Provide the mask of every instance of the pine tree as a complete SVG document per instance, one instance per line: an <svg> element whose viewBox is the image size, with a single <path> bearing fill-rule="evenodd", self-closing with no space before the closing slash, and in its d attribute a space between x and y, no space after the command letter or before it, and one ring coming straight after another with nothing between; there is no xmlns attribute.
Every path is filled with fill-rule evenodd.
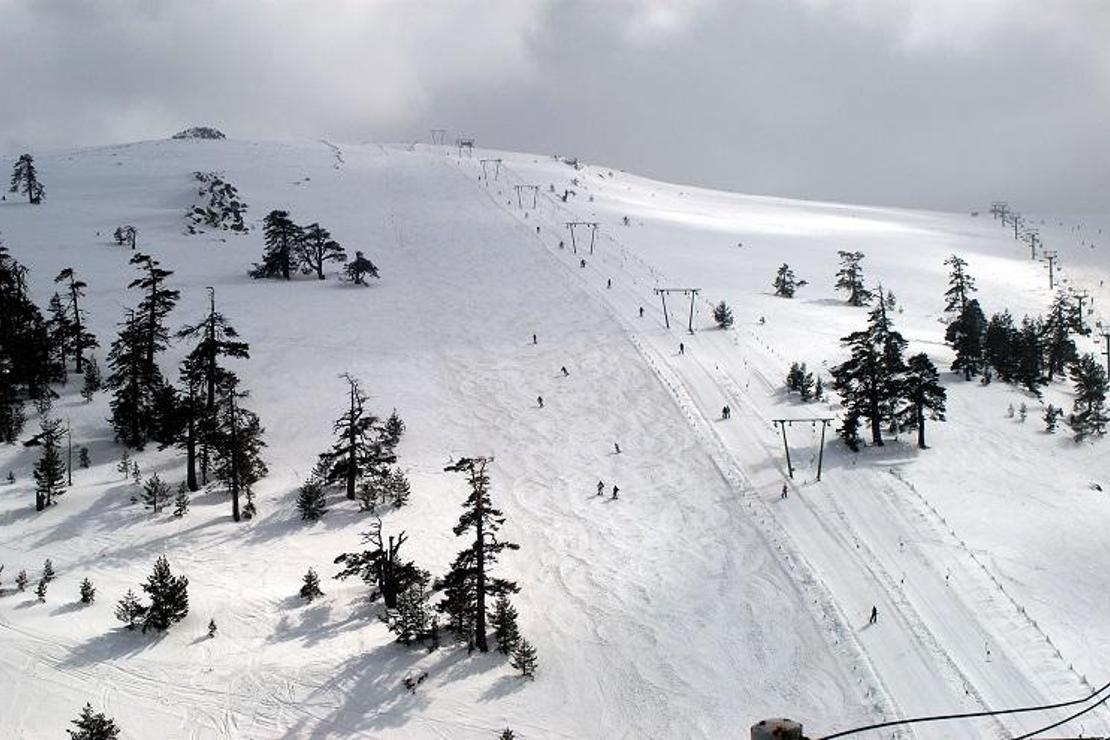
<svg viewBox="0 0 1110 740"><path fill-rule="evenodd" d="M26 417L22 406L26 400L47 397L50 392L48 387L55 369L51 360L51 344L46 322L30 295L27 269L10 255L9 251L0 240L0 442L13 443L22 431Z"/></svg>
<svg viewBox="0 0 1110 740"><path fill-rule="evenodd" d="M1105 435L1109 419L1106 404L1108 385L1106 372L1100 362L1092 354L1084 354L1074 361L1071 368L1071 375L1076 394L1071 421L1074 437L1077 442L1082 441L1091 435L1101 436Z"/></svg>
<svg viewBox="0 0 1110 740"><path fill-rule="evenodd" d="M1042 326L1045 356L1045 370L1048 381L1057 377L1064 378L1067 368L1077 359L1077 351L1071 336L1076 327L1075 320L1077 309L1070 297L1065 292L1059 292L1056 297Z"/></svg>
<svg viewBox="0 0 1110 740"><path fill-rule="evenodd" d="M179 518L184 516L188 511L190 503L189 492L187 484L183 482L178 485L174 501L174 505L173 516Z"/></svg>
<svg viewBox="0 0 1110 740"><path fill-rule="evenodd" d="M144 483L142 499L144 507L152 509L155 514L159 514L170 498L170 490L169 485L162 481L156 472Z"/></svg>
<svg viewBox="0 0 1110 740"><path fill-rule="evenodd" d="M1019 422L1023 423L1027 420L1028 409L1027 405L1023 401L1019 407L1018 414Z"/></svg>
<svg viewBox="0 0 1110 740"><path fill-rule="evenodd" d="M369 276L380 280L379 269L360 251L356 251L355 258L348 263L345 269L345 274L348 280L358 285L366 285L365 277Z"/></svg>
<svg viewBox="0 0 1110 740"><path fill-rule="evenodd" d="M266 247L261 264L255 264L250 274L252 278L281 278L289 281L296 254L303 239L302 229L291 220L287 211L273 210L264 219L264 234Z"/></svg>
<svg viewBox="0 0 1110 740"><path fill-rule="evenodd" d="M1039 398L1041 394L1041 386L1046 383L1046 353L1044 324L1038 319L1024 317L1020 329L1016 335L1013 350L1015 358L1015 381Z"/></svg>
<svg viewBox="0 0 1110 740"><path fill-rule="evenodd" d="M734 321L733 315L731 310L723 300L715 306L713 311L714 319L721 329L728 329L733 325Z"/></svg>
<svg viewBox="0 0 1110 740"><path fill-rule="evenodd" d="M490 615L490 621L493 627L498 651L509 656L515 649L520 639L517 623L517 611L504 593L497 600L493 611Z"/></svg>
<svg viewBox="0 0 1110 740"><path fill-rule="evenodd" d="M94 603L96 590L91 581L86 576L80 585L80 602L84 604L90 604Z"/></svg>
<svg viewBox="0 0 1110 740"><path fill-rule="evenodd" d="M131 225L121 225L115 229L113 237L117 244L121 246L127 246L134 251L137 245L137 229Z"/></svg>
<svg viewBox="0 0 1110 740"><path fill-rule="evenodd" d="M1045 429L1046 433L1051 434L1055 433L1058 421L1063 412L1061 408L1054 407L1051 403L1046 406L1042 417L1045 423Z"/></svg>
<svg viewBox="0 0 1110 740"><path fill-rule="evenodd" d="M299 592L300 597L311 603L315 599L324 595L320 587L320 583L319 578L314 569L309 568L303 579L303 583Z"/></svg>
<svg viewBox="0 0 1110 740"><path fill-rule="evenodd" d="M108 718L102 713L94 712L91 704L86 703L79 717L71 722L78 729L74 730L67 730L71 740L118 740L120 730L112 719Z"/></svg>
<svg viewBox="0 0 1110 740"><path fill-rule="evenodd" d="M515 740L515 735L514 731L510 728L504 728L498 737L498 740Z"/></svg>
<svg viewBox="0 0 1110 740"><path fill-rule="evenodd" d="M84 296L84 289L88 286L85 282L78 279L73 268L65 268L54 279L55 283L66 283L68 295L68 302L66 320L67 339L75 359L75 371L80 374L84 372L84 356L87 351L99 345L95 335L88 331L85 311L81 308L80 301Z"/></svg>
<svg viewBox="0 0 1110 740"><path fill-rule="evenodd" d="M164 283L174 273L161 267L160 262L145 254L137 253L130 260L130 264L138 266L142 275L130 282L128 288L142 290L144 295L136 310L138 326L143 342L145 374L149 377L153 377L155 373L155 356L167 347L169 340L169 331L165 324L166 319L176 304L180 296L179 291L166 288Z"/></svg>
<svg viewBox="0 0 1110 740"><path fill-rule="evenodd" d="M861 418L867 418L870 424L872 443L877 446L883 446L882 422L890 419L890 410L898 399L902 374L905 368L903 357L906 341L894 328L887 314L887 304L880 285L877 305L870 311L867 329L850 334L839 341L851 350L850 359L832 369L835 390L840 394L846 411L840 430L841 435L853 451L858 448L858 425Z"/></svg>
<svg viewBox="0 0 1110 740"><path fill-rule="evenodd" d="M146 583L142 584L142 588L152 601L144 613L143 629L144 634L150 627L159 631L165 631L173 624L182 620L188 614L188 596L187 592L188 580L185 576L173 576L168 562L165 556L160 556L155 563L153 571Z"/></svg>
<svg viewBox="0 0 1110 740"><path fill-rule="evenodd" d="M84 446L79 448L79 464L81 468L86 469L90 467L91 463L88 448Z"/></svg>
<svg viewBox="0 0 1110 740"><path fill-rule="evenodd" d="M386 447L391 449L396 447L399 443L405 431L405 425L403 421L399 416L395 407L386 421L383 443Z"/></svg>
<svg viewBox="0 0 1110 740"><path fill-rule="evenodd" d="M528 640L522 637L513 652L511 661L511 665L521 672L521 676L524 678L534 679L534 675L537 664L537 657L535 649Z"/></svg>
<svg viewBox="0 0 1110 740"><path fill-rule="evenodd" d="M347 261L347 256L340 244L334 240L328 230L314 222L304 228L301 242L298 250L303 273L308 274L315 273L320 281L325 279L324 269L327 262L333 261L342 263Z"/></svg>
<svg viewBox="0 0 1110 740"><path fill-rule="evenodd" d="M319 458L324 467L323 483L328 484L344 483L347 499L355 499L358 486L372 480L379 486L388 473L388 466L397 461L393 449L395 443L379 418L365 409L366 398L357 380L345 373L342 377L348 384L348 410L332 425L337 438L332 449L321 454ZM367 483L368 495L376 493Z"/></svg>
<svg viewBox="0 0 1110 740"><path fill-rule="evenodd" d="M33 158L28 152L21 155L14 166L10 184L10 192L26 194L31 204L40 204L45 196L45 189L38 178L37 171L33 162Z"/></svg>
<svg viewBox="0 0 1110 740"><path fill-rule="evenodd" d="M118 601L115 611L116 619L124 623L128 630L133 630L144 617L146 613L146 607L140 603L133 591L129 589L123 598Z"/></svg>
<svg viewBox="0 0 1110 740"><path fill-rule="evenodd" d="M35 591L37 598L40 603L45 603L48 586L48 581L42 578L37 585Z"/></svg>
<svg viewBox="0 0 1110 740"><path fill-rule="evenodd" d="M920 353L910 357L906 364L906 371L901 380L900 394L905 403L897 413L901 429L916 429L918 434L918 447L926 450L925 435L926 411L935 420L944 421L946 390L940 385L937 370L926 354Z"/></svg>
<svg viewBox="0 0 1110 740"><path fill-rule="evenodd" d="M298 491L297 508L303 521L314 522L322 518L327 512L326 494L323 486L318 478L312 476L302 484Z"/></svg>
<svg viewBox="0 0 1110 740"><path fill-rule="evenodd" d="M408 645L427 639L435 639L435 622L428 603L430 595L429 584L431 578L429 572L418 569L411 582L398 594L396 608L387 608L382 618L387 627L396 637L399 644Z"/></svg>
<svg viewBox="0 0 1110 740"><path fill-rule="evenodd" d="M519 545L499 539L498 533L504 521L501 511L493 507L489 491L490 480L487 471L490 458L462 458L444 469L449 472L459 472L466 475L471 492L463 506L463 513L453 530L457 537L472 531L474 537L473 544L459 553L452 564L449 572L442 580L443 600L436 607L449 616L453 630L481 652L489 651L486 629L487 598L517 592L520 588L512 581L490 577L488 571L502 551L519 549Z"/></svg>
<svg viewBox="0 0 1110 740"><path fill-rule="evenodd" d="M387 488L390 503L397 509L407 504L411 493L411 486L405 474L398 468L394 468L389 475Z"/></svg>
<svg viewBox="0 0 1110 740"><path fill-rule="evenodd" d="M998 373L998 378L1004 382L1014 382L1018 373L1018 360L1016 351L1018 332L1012 317L1007 310L993 315L988 323L984 337L983 348L986 362Z"/></svg>
<svg viewBox="0 0 1110 740"><path fill-rule="evenodd" d="M91 402L93 397L101 388L102 380L98 364L95 357L90 356L85 363L84 370L84 376L81 394L86 403Z"/></svg>
<svg viewBox="0 0 1110 740"><path fill-rule="evenodd" d="M44 560L42 576L42 580L49 583L56 577L56 574L51 559L48 558Z"/></svg>
<svg viewBox="0 0 1110 740"><path fill-rule="evenodd" d="M798 281L788 264L784 263L777 271L773 286L775 289L775 295L787 298L793 298L798 288L806 284L805 281Z"/></svg>
<svg viewBox="0 0 1110 740"><path fill-rule="evenodd" d="M968 381L982 371L985 365L984 340L988 325L977 300L972 299L964 303L957 318L950 323L946 331L946 339L955 351L955 358L951 366L952 371L964 373L964 379Z"/></svg>
<svg viewBox="0 0 1110 740"><path fill-rule="evenodd" d="M71 339L71 330L66 312L59 294L54 293L48 304L48 313L47 328L51 351L50 364L51 381L64 384L67 380L67 359L72 350Z"/></svg>
<svg viewBox="0 0 1110 740"><path fill-rule="evenodd" d="M789 392L798 392L801 396L802 402L807 402L812 399L814 390L814 377L812 373L807 370L806 363L801 363L793 362L787 376L786 384Z"/></svg>
<svg viewBox="0 0 1110 740"><path fill-rule="evenodd" d="M111 422L117 440L130 447L142 448L149 436L150 422L153 416L153 399L155 390L165 384L156 366L154 378L147 374L151 370L144 363L144 337L139 328L139 321L134 311L128 311L127 319L121 326L120 334L112 343L107 360L110 371L104 384L112 391L111 410Z"/></svg>
<svg viewBox="0 0 1110 740"><path fill-rule="evenodd" d="M865 287L861 262L864 257L862 252L837 251L841 261L841 267L836 276L835 289L848 292L848 304L856 307L868 305L874 299L874 294Z"/></svg>
<svg viewBox="0 0 1110 740"><path fill-rule="evenodd" d="M66 485L66 466L60 451L61 439L65 431L60 420L44 417L41 422L41 432L25 444L41 446L42 450L39 458L34 467L33 475L35 481L36 511L42 511L54 503L55 498L65 493Z"/></svg>
<svg viewBox="0 0 1110 740"><path fill-rule="evenodd" d="M131 461L129 451L126 447L124 449L120 459L117 464L116 469L123 477L124 481L129 477L131 469Z"/></svg>
<svg viewBox="0 0 1110 740"><path fill-rule="evenodd" d="M20 592L24 591L29 580L25 569L20 570L16 577L15 581L17 588Z"/></svg>
<svg viewBox="0 0 1110 740"><path fill-rule="evenodd" d="M334 577L340 579L356 576L364 580L371 588L370 600L375 601L381 597L387 609L397 609L399 595L418 580L422 571L411 561L402 560L399 553L408 535L403 531L397 536L383 536L381 528L381 520L377 519L362 536L362 543L371 545L371 549L359 552L343 553L335 558L334 563L345 567Z"/></svg>
<svg viewBox="0 0 1110 740"><path fill-rule="evenodd" d="M261 456L262 450L266 445L262 437L264 430L256 414L241 406L238 401L247 394L231 390L218 408L214 428L211 436L214 453L214 477L232 496L232 519L237 522L243 517L250 519L255 513L253 501L253 486L269 472ZM246 497L247 502L240 512L240 494Z"/></svg>
<svg viewBox="0 0 1110 740"><path fill-rule="evenodd" d="M217 626L215 622L214 618L211 618L208 625L207 630L207 635L210 639L215 637L217 633Z"/></svg>
<svg viewBox="0 0 1110 740"><path fill-rule="evenodd" d="M966 272L967 262L958 256L954 254L945 260L944 264L950 267L949 287L945 293L945 312L960 315L964 313L967 305L971 299L971 295L977 291L974 279Z"/></svg>
<svg viewBox="0 0 1110 740"><path fill-rule="evenodd" d="M819 401L824 399L824 388L822 380L820 376L818 376L815 381L813 393L813 400Z"/></svg>

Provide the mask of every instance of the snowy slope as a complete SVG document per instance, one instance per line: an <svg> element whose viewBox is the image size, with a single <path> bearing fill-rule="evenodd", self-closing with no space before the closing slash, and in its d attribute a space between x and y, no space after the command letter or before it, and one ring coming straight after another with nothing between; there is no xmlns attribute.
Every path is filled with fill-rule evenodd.
<svg viewBox="0 0 1110 740"><path fill-rule="evenodd" d="M134 489L113 470L120 453L105 426L106 397L84 406L72 382L57 405L95 460L57 508L33 513L29 450L0 449L0 471L15 470L17 485L0 489L0 559L6 580L51 556L60 574L45 606L11 592L0 598L0 674L4 736L56 736L86 700L114 715L129 737L489 737L508 724L522 737L729 737L766 715L794 715L812 735L906 714L960 711L1073 698L1098 683L1108 650L1106 577L1096 558L1110 546L1104 496L1087 485L1106 478L1101 448L1041 434L1035 403L1012 388L949 382L950 422L930 427L932 450L919 454L905 441L854 457L829 444L822 483L813 483L815 439L807 424L790 430L797 474L789 500L778 500L786 465L770 418L829 414L828 406L803 407L781 395L781 379L793 359L815 366L838 359L837 338L864 322L831 291L837 249L862 249L867 273L899 294L898 328L940 364L948 358L940 317L944 257L955 250L968 260L986 310L1042 311L1050 298L1041 270L998 224L984 218L744 197L658 183L597 167L576 170L549 158L498 152L459 159L450 149L229 142L157 142L44 155L36 159L49 192L43 207L0 203L0 230L45 304L55 272L71 265L90 283L88 308L105 347L129 297L129 254L106 238L120 222L138 226L141 247L163 260L183 294L174 325L198 319L208 285L252 348L252 359L237 368L268 431L270 475L260 486L260 518L236 526L222 493L203 493L183 522L128 504ZM317 526L302 526L293 509L294 490L328 440L342 398L344 370L363 378L379 411L397 407L410 430L399 450L415 487L412 506L385 518L388 531L408 530L412 557L438 573L459 547L450 531L465 491L442 467L454 455L495 454L494 498L509 518L505 533L522 548L503 557L503 573L521 582L522 630L540 649L538 681L523 685L500 659L451 648L429 655L394 646L356 583L326 581L326 600L306 608L293 596L308 566L329 575L335 554L355 547L368 518L343 501ZM327 226L349 251L362 248L382 268L383 280L366 289L329 281L257 282L244 275L261 250L261 236L183 236L181 215L191 200L193 170L220 170L240 189L255 224L272 207ZM162 552L190 579L191 615L161 640L123 632L111 616L114 599L141 581ZM917 737L1004 737L1062 714L919 728ZM678 284L702 287L693 336L684 335L685 306L673 304L672 330L665 329L651 287ZM770 296L770 278L783 260L811 282L793 302ZM601 221L596 254L572 254L564 221ZM177 481L183 466L170 452L140 454L143 470ZM1096 288L1101 263L1089 255L1072 270L1060 239L1067 279ZM711 328L707 305L723 298L735 307L737 327L728 333ZM538 209L519 209L512 184L542 185ZM99 586L96 605L76 607L77 584L87 575ZM1110 731L1110 714L1093 713L1072 731ZM1004 417L1006 405L1024 400L1034 409L1025 425ZM597 479L622 487L618 503L593 497ZM480 156L505 159L497 180L481 178ZM430 678L414 696L399 685L404 676L426 670ZM203 637L210 616L221 626L214 641ZM577 190L564 205L548 186ZM879 625L865 626L872 603L880 609ZM724 402L736 412L727 424L718 419Z"/></svg>

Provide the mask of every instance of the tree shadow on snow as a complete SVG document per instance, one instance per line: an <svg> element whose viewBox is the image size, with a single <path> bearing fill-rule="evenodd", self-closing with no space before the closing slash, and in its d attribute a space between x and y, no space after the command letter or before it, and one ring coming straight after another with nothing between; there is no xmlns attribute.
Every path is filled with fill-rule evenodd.
<svg viewBox="0 0 1110 740"><path fill-rule="evenodd" d="M134 656L150 648L160 640L161 634L143 634L140 629L130 630L121 627L97 636L71 649L65 660L60 664L64 668L77 668Z"/></svg>
<svg viewBox="0 0 1110 740"><path fill-rule="evenodd" d="M49 613L53 616L57 616L83 610L89 605L78 601L76 602L71 602L57 607Z"/></svg>
<svg viewBox="0 0 1110 740"><path fill-rule="evenodd" d="M483 702L494 701L504 698L518 691L524 687L527 681L519 675L515 674L500 676L478 699Z"/></svg>

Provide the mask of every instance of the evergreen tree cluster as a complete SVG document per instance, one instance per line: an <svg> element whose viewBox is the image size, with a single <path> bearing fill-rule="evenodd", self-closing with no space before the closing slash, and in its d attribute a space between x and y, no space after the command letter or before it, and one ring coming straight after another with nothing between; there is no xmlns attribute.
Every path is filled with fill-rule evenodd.
<svg viewBox="0 0 1110 740"><path fill-rule="evenodd" d="M133 225L125 224L116 228L113 234L113 239L118 245L128 247L132 250L136 249L137 243L137 229Z"/></svg>
<svg viewBox="0 0 1110 740"><path fill-rule="evenodd" d="M28 153L24 153L19 157L14 166L11 178L9 191L13 193L20 193L27 196L29 203L36 205L41 203L45 197L45 188L39 179L32 155Z"/></svg>
<svg viewBox="0 0 1110 740"><path fill-rule="evenodd" d="M242 199L235 186L223 179L221 175L215 172L198 172L193 172L195 180L200 184L197 188L197 202L186 214L186 233L191 234L203 233L206 228L244 233L250 229L245 225L243 216L247 210L247 205Z"/></svg>
<svg viewBox="0 0 1110 740"><path fill-rule="evenodd" d="M22 431L26 418L23 405L29 400L42 399L50 394L49 384L56 375L48 327L41 313L30 297L27 269L14 258L0 240L0 441L10 444L14 442Z"/></svg>
<svg viewBox="0 0 1110 740"><path fill-rule="evenodd" d="M188 578L174 575L165 556L161 556L156 560L151 574L141 587L150 600L149 604L142 604L133 591L129 590L117 604L115 611L116 618L130 630L140 625L144 633L149 629L160 631L166 631L174 624L181 621L188 613Z"/></svg>
<svg viewBox="0 0 1110 740"><path fill-rule="evenodd" d="M296 271L314 275L320 280L326 279L325 270L328 262L347 263L347 254L326 228L315 222L305 226L297 225L290 217L288 211L274 210L267 215L264 221L265 249L262 263L255 265L250 274L255 278L277 278L289 280ZM376 267L373 276L377 278Z"/></svg>
<svg viewBox="0 0 1110 740"><path fill-rule="evenodd" d="M808 402L812 400L820 400L823 394L823 388L820 378L815 378L812 372L807 369L806 363L793 362L788 372L786 380L786 386L788 393L798 392L803 402Z"/></svg>
<svg viewBox="0 0 1110 740"><path fill-rule="evenodd" d="M793 271L788 264L784 263L778 270L772 284L775 290L775 295L786 298L793 298L798 288L807 284L806 280L798 280Z"/></svg>

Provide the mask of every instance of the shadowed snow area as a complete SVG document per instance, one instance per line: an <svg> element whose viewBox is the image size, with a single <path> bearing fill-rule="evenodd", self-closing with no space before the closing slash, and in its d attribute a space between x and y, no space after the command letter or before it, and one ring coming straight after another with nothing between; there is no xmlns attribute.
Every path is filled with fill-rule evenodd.
<svg viewBox="0 0 1110 740"><path fill-rule="evenodd" d="M86 302L101 364L131 295L131 252L109 239L120 223L137 226L139 249L160 259L183 296L169 320L174 329L202 318L211 285L221 310L251 346L251 359L234 365L265 428L270 475L257 486L259 516L235 525L223 491L199 492L182 520L129 502L138 489L115 471L122 449L111 440L106 393L85 405L74 375L54 406L93 459L56 507L34 513L31 448L0 447L0 474L15 471L16 484L0 487L0 556L6 589L0 600L0 735L19 737L59 736L86 700L116 719L128 738L412 737L489 738L508 725L521 737L741 737L764 716L793 716L814 736L894 717L1011 707L1077 698L1108 679L1108 521L1106 441L1077 446L1066 432L1044 434L1037 400L1001 383L966 383L949 372L942 312L948 254L965 257L986 312L1043 313L1051 298L1041 266L992 218L759 198L658 183L593 165L575 169L550 157L423 147L227 141L160 141L36 156L48 200L34 208L11 196L0 207L0 236L29 271L35 297L44 307L59 269L72 266L89 285ZM397 409L408 427L398 453L414 487L411 505L382 515L387 533L409 532L408 556L438 575L465 544L450 533L466 495L463 478L441 470L458 456L493 455L492 496L507 518L503 534L522 549L503 553L497 572L519 581L520 630L538 649L538 678L523 683L498 653L469 655L456 643L432 653L395 645L359 581L333 581L335 555L355 549L372 518L334 491L328 516L311 526L300 521L293 502L345 401L344 371L363 380L375 413ZM950 421L930 424L927 452L906 436L852 456L829 431L822 482L815 482L818 429L805 422L789 429L795 472L788 499L778 497L787 470L774 418L836 415L828 403L801 404L782 390L789 363L803 360L822 374L843 356L837 339L866 321L832 289L840 249L864 251L866 277L898 294L897 328L944 371ZM273 208L327 227L350 254L361 249L383 276L366 288L330 279L251 280L246 272L262 253L261 218ZM190 615L162 637L128 633L113 618L114 601L143 581L160 553L189 581ZM1094 294L1094 322L1105 294L1102 219L1047 219L1041 233L1061 254L1065 280ZM183 234L198 171L213 170L235 185L248 205L249 234ZM922 727L904 737L1008 737L1066 715L1052 713ZM34 577L46 557L58 571L45 605L11 587L21 567ZM692 337L684 332L689 304L673 295L668 331L653 287L699 287ZM174 485L184 476L181 458L149 446L134 459ZM783 261L809 282L792 301L773 296L770 282ZM307 606L295 595L309 566L320 572L326 597ZM1100 709L1062 731L1110 732L1110 713ZM729 332L714 327L709 305L725 299L738 319ZM564 223L600 221L593 255L586 230L576 230L577 254ZM514 185L539 185L537 208L519 207ZM98 587L96 604L74 606L85 576ZM1044 399L1070 408L1070 389L1059 383ZM597 480L621 487L619 501L594 495ZM483 177L481 157L502 157L500 172ZM168 378L184 350L175 345L162 360ZM1004 412L1023 401L1031 410L1024 425ZM409 694L401 680L425 671L429 679ZM1080 338L1081 351L1098 351L1096 339Z"/></svg>

